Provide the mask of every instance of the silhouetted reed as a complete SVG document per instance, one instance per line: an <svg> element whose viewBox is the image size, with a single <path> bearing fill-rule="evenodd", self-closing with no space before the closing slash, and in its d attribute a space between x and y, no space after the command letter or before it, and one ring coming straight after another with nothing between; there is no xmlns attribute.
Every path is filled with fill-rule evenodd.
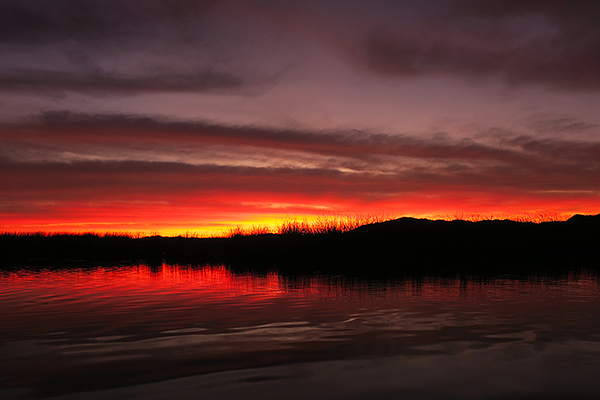
<svg viewBox="0 0 600 400"><path fill-rule="evenodd" d="M350 216L320 216L313 220L304 219L300 220L293 218L286 219L277 226L273 228L268 226L254 225L247 228L239 225L224 233L221 237L229 237L254 236L272 234L285 235L318 235L344 233L365 225L387 221L393 219L383 214L357 214Z"/></svg>
<svg viewBox="0 0 600 400"><path fill-rule="evenodd" d="M535 212L514 214L486 214L474 212L458 212L451 215L435 215L433 219L437 219L447 221L467 221L471 222L490 221L500 221L505 220L517 222L526 222L539 223L564 221L568 220L572 215L566 215L551 211L539 211Z"/></svg>

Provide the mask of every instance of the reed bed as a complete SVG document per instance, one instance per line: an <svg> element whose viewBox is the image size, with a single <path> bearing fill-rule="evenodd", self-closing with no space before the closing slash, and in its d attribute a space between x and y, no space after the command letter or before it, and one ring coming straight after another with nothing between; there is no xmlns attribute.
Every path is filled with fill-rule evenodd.
<svg viewBox="0 0 600 400"><path fill-rule="evenodd" d="M110 238L139 238L148 236L141 233L121 232L84 232L86 231L78 232L40 232L42 231L34 232L6 232L0 232L0 236L14 236L35 238L56 237L87 237Z"/></svg>
<svg viewBox="0 0 600 400"><path fill-rule="evenodd" d="M283 221L277 226L273 227L257 225L246 227L239 225L225 232L222 237L252 236L269 234L290 235L317 235L343 233L357 228L361 226L390 220L394 218L381 214L361 214L350 216L335 216L331 217L325 216L318 217L314 220L290 218Z"/></svg>
<svg viewBox="0 0 600 400"><path fill-rule="evenodd" d="M398 217L384 214L357 214L349 216L320 216L312 220L292 218L286 219L276 226L258 225L245 226L238 225L223 232L209 237L227 238L245 236L254 236L274 234L283 235L314 235L335 234L347 232L362 226L391 220ZM525 223L539 223L565 221L571 216L548 211L544 212L525 213L508 215L499 215L461 212L450 215L432 215L429 219L435 220L480 222L481 221L508 220ZM62 236L67 237L71 236L86 237L117 238L137 238L157 236L161 236L158 231L145 234L138 232L83 232L0 232L0 236L19 236L35 238ZM195 232L188 231L177 236L187 238L199 238L208 237Z"/></svg>
<svg viewBox="0 0 600 400"><path fill-rule="evenodd" d="M525 222L537 223L566 221L573 215L558 214L560 213L549 211L545 211L543 212L537 212L514 214L492 214L470 213L461 212L450 215L449 214L441 215L435 215L430 219L436 219L448 221L463 221L476 222L485 221L508 220L518 222L527 223Z"/></svg>

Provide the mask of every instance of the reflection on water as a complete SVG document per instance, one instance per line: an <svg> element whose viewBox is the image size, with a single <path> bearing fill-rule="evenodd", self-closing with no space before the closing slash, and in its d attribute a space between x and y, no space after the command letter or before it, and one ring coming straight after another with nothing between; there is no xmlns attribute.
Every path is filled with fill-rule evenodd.
<svg viewBox="0 0 600 400"><path fill-rule="evenodd" d="M235 274L223 267L188 267L163 265L157 268L142 266L87 269L21 270L0 273L0 396L9 398L61 396L65 398L198 398L307 398L354 398L403 395L414 398L496 398L522 396L569 395L595 398L600 396L600 337L600 288L597 274L570 275L562 278L426 279L380 282L325 276L286 278L273 273L265 275Z"/></svg>

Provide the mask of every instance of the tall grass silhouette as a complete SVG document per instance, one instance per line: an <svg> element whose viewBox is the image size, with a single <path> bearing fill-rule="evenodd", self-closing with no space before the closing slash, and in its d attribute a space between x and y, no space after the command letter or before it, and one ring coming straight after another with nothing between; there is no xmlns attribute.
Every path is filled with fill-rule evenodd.
<svg viewBox="0 0 600 400"><path fill-rule="evenodd" d="M237 226L224 233L223 237L255 236L260 235L274 234L285 235L320 235L342 233L350 231L364 225L387 221L394 218L381 214L358 214L350 216L332 216L334 217L322 216L318 217L314 220L290 218L283 221L277 226L273 228L267 226L253 225L249 227Z"/></svg>
<svg viewBox="0 0 600 400"><path fill-rule="evenodd" d="M398 217L381 214L358 214L350 216L320 216L313 220L292 218L286 219L274 228L268 226L254 225L247 227L239 225L224 232L220 237L254 236L271 234L290 235L318 235L344 233L362 226L392 220ZM517 222L524 222L537 223L564 221L571 217L548 211L507 215L499 215L461 212L450 215L437 215L430 219L449 221L466 221L471 222L488 221L509 220Z"/></svg>
<svg viewBox="0 0 600 400"><path fill-rule="evenodd" d="M258 225L245 226L239 225L209 236L192 231L187 231L176 236L186 238L226 238L246 236L255 236L275 234L284 235L319 235L344 233L365 225L389 221L399 217L385 214L354 214L356 215L320 216L311 220L292 217L285 219L276 226ZM458 212L453 214L433 215L427 218L433 220L456 221L466 221L471 222L508 220L525 223L537 223L565 221L571 216L549 211L508 215L502 214L482 214L474 212ZM145 234L140 232L35 232L6 232L0 232L0 236L19 236L35 238L63 236L64 237L75 236L82 237L91 236L107 238L136 238L161 236L160 232L154 231Z"/></svg>
<svg viewBox="0 0 600 400"><path fill-rule="evenodd" d="M433 215L431 219L437 219L447 221L466 221L471 222L490 221L507 220L526 223L526 222L537 223L552 222L565 221L573 215L560 214L553 211L540 211L538 212L528 212L516 214L485 214L474 212L458 212L451 215L447 214L441 215Z"/></svg>
<svg viewBox="0 0 600 400"><path fill-rule="evenodd" d="M78 232L43 232L39 231L35 232L9 232L5 231L0 233L0 237L12 237L16 236L21 237L37 238L56 237L85 237L108 238L141 238L146 236L139 232L131 233L133 232L88 232L84 231Z"/></svg>

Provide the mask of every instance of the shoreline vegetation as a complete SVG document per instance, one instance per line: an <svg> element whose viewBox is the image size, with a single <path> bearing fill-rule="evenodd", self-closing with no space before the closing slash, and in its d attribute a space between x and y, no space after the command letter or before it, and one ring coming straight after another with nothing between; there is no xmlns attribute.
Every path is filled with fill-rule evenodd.
<svg viewBox="0 0 600 400"><path fill-rule="evenodd" d="M367 225L401 219L382 213L377 214L363 214L328 216L321 216L311 219L286 218L276 225L257 224L245 225L239 224L219 233L203 234L188 231L175 235L163 235L158 231L151 231L148 235L141 232L113 231L102 232L86 231L33 231L29 232L9 231L0 232L0 236L71 236L126 237L133 238L154 237L221 238L270 234L319 234L342 233ZM456 213L452 215L437 215L432 218L414 218L412 219L443 221L449 222L460 221L476 222L485 221L506 221L540 223L566 221L573 215L563 215L553 212L537 212L512 215L506 218L476 213Z"/></svg>
<svg viewBox="0 0 600 400"><path fill-rule="evenodd" d="M276 269L284 273L359 273L366 272L383 276L422 273L459 273L482 274L547 272L577 268L600 270L600 214L593 216L576 215L566 220L557 220L551 216L541 216L541 222L484 219L478 220L438 220L403 218L388 220L381 216L354 218L322 219L311 222L293 220L285 221L274 231L263 227L235 228L220 237L196 237L189 235L174 237L152 236L133 236L125 234L69 233L50 234L40 233L0 233L0 268L27 267L85 267L103 265L129 265L139 263L151 265L171 264L192 265L223 264L232 268L262 272Z"/></svg>
<svg viewBox="0 0 600 400"><path fill-rule="evenodd" d="M314 235L348 232L362 226L385 222L397 219L384 214L359 214L350 216L319 217L313 220L300 220L293 218L284 220L275 227L260 225L243 226L239 225L213 237L251 236L265 234L291 234ZM475 222L497 220L508 220L516 222L530 222L535 223L565 221L569 218L552 212L538 212L511 216L511 218L496 218L492 215L485 215L474 213L458 213L451 217L447 215L435 219L449 222L456 221L462 221ZM201 237L191 234L185 234L184 237Z"/></svg>

